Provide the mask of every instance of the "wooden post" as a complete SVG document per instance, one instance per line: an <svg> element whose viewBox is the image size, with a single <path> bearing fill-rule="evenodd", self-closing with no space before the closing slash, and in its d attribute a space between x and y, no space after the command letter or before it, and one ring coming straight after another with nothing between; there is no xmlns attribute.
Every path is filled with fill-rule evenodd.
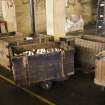
<svg viewBox="0 0 105 105"><path fill-rule="evenodd" d="M31 14L30 12L31 16L31 22L32 28L32 32L35 38L36 35L36 31L35 22L35 12L34 5L35 7L34 2L35 4L34 0L30 0L30 10Z"/></svg>
<svg viewBox="0 0 105 105"><path fill-rule="evenodd" d="M64 36L65 36L65 0L46 0L46 18L47 26L46 24L47 28L47 34L49 35Z"/></svg>

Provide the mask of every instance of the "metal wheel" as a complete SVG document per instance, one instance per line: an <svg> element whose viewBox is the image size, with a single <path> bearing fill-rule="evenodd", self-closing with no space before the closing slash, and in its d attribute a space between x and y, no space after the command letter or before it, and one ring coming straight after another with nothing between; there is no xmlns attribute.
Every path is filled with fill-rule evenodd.
<svg viewBox="0 0 105 105"><path fill-rule="evenodd" d="M41 82L40 85L43 89L48 90L52 87L52 81L43 81L45 82Z"/></svg>
<svg viewBox="0 0 105 105"><path fill-rule="evenodd" d="M105 91L105 87L103 86L100 87L101 91Z"/></svg>

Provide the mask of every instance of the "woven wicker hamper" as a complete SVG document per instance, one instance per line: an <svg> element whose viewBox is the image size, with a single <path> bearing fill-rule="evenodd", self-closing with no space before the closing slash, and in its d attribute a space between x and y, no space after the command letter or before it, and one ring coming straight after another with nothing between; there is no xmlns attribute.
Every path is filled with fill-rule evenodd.
<svg viewBox="0 0 105 105"><path fill-rule="evenodd" d="M104 51L102 52L101 52L97 55L96 60L96 64L95 77L94 81L95 83L96 84L100 86L101 86L105 87L105 51Z"/></svg>
<svg viewBox="0 0 105 105"><path fill-rule="evenodd" d="M81 70L85 73L89 73L94 71L95 65L95 56L100 52L104 50L105 50L105 44L104 40L105 38L94 36L95 37L91 36L85 36L82 38L77 38L75 39L76 51L75 59L77 67L81 68L79 69Z"/></svg>

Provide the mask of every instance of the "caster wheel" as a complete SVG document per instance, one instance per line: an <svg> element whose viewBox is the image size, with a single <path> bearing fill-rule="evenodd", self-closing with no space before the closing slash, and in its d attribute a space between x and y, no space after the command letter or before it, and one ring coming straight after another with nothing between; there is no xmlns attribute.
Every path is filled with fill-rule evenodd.
<svg viewBox="0 0 105 105"><path fill-rule="evenodd" d="M105 87L100 87L101 91L105 91Z"/></svg>
<svg viewBox="0 0 105 105"><path fill-rule="evenodd" d="M52 86L52 81L43 81L45 82L41 82L40 86L45 90L49 90Z"/></svg>

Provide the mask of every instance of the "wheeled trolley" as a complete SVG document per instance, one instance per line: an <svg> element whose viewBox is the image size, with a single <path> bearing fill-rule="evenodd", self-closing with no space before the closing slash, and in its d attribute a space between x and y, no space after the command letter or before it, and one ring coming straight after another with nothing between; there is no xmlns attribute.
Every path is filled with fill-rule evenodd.
<svg viewBox="0 0 105 105"><path fill-rule="evenodd" d="M4 34L0 36L0 66L4 67L5 68L10 71L11 71L11 62L10 58L11 54L10 56L10 51L9 50L10 46L18 45L19 43L23 44L21 43L31 43L35 42L40 43L45 43L49 41L49 40L53 40L53 37L46 35L41 35L41 34L36 37L32 37L29 35L20 35L16 34L18 35L13 34L9 34L9 35Z"/></svg>
<svg viewBox="0 0 105 105"><path fill-rule="evenodd" d="M47 88L51 87L51 81L61 81L67 79L69 76L74 74L74 48L67 44L68 43L56 42L51 42L47 43L40 43L23 44L11 47L12 51L11 51L13 56L12 56L11 60L12 60L13 75L15 80L17 84L17 85L26 86L30 86L31 84L38 83L42 83L44 88Z"/></svg>

